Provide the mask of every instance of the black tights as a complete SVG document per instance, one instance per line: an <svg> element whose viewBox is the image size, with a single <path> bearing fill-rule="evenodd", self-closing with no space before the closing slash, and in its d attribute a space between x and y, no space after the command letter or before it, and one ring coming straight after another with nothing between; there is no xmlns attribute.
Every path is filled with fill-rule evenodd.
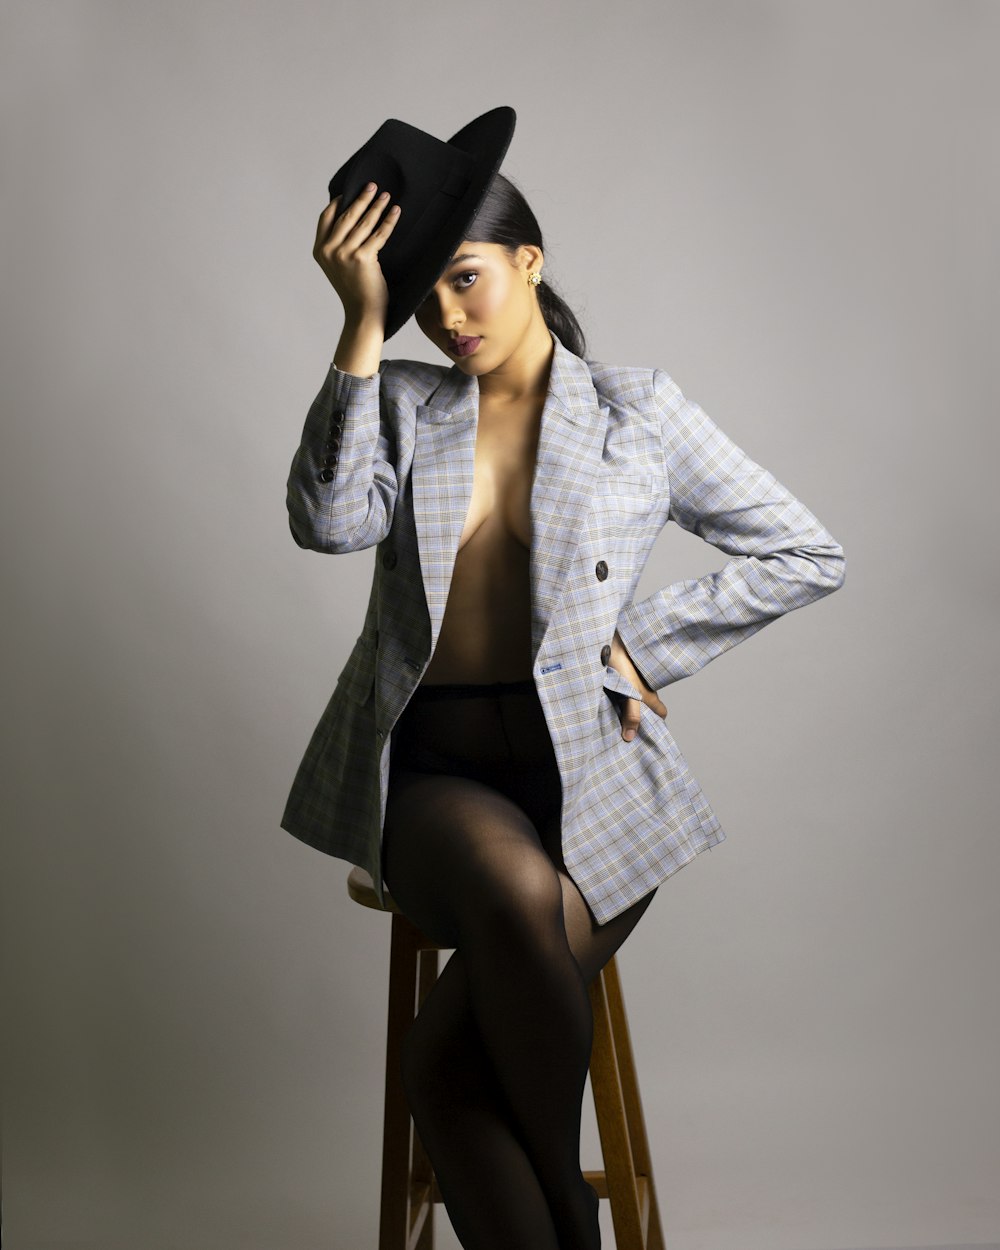
<svg viewBox="0 0 1000 1250"><path fill-rule="evenodd" d="M587 985L623 943L651 901L655 890L599 927L562 861L560 827L561 786L554 751L533 679L514 682L418 687L393 732L391 771L382 849L386 885L406 916L431 940L454 950L404 1039L402 1077L412 1117L429 1156L453 1227L466 1250L599 1250L598 1197L580 1170L580 1120L594 1028Z"/></svg>

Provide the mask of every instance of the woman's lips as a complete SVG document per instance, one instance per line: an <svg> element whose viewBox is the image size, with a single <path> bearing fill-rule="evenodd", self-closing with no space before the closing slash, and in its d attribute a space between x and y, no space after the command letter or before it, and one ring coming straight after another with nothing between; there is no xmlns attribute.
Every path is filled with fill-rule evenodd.
<svg viewBox="0 0 1000 1250"><path fill-rule="evenodd" d="M477 337L466 337L455 340L449 342L449 350L454 354L460 356L466 356L472 354L477 348L481 340L481 336Z"/></svg>

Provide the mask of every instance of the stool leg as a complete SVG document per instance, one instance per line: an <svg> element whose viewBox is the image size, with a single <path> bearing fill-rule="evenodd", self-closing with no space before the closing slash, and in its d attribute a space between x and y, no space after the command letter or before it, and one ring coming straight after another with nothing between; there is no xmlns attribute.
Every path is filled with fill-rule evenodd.
<svg viewBox="0 0 1000 1250"><path fill-rule="evenodd" d="M617 1250L645 1250L645 1240L619 1072L607 993L606 975L603 971L589 984L594 1023L590 1075L603 1157Z"/></svg>
<svg viewBox="0 0 1000 1250"><path fill-rule="evenodd" d="M411 1176L412 1180L411 1195L414 1210L411 1219L411 1229L420 1221L413 1250L433 1250L434 1240L434 1205L437 1192L433 1168L424 1148L415 1125L411 1121L412 1135ZM432 987L439 973L439 949L432 946L419 950L418 962L417 1011Z"/></svg>
<svg viewBox="0 0 1000 1250"><path fill-rule="evenodd" d="M637 1177L645 1179L648 1212L645 1243L646 1250L665 1250L665 1246L648 1141L626 1011L617 962L613 957L605 971L605 991L624 1103L633 1163Z"/></svg>
<svg viewBox="0 0 1000 1250"><path fill-rule="evenodd" d="M401 1048L403 1036L415 1016L415 989L417 981L418 937L413 925L399 913L392 914L386 1054L379 1250L408 1250L409 1222L410 1115L401 1077Z"/></svg>

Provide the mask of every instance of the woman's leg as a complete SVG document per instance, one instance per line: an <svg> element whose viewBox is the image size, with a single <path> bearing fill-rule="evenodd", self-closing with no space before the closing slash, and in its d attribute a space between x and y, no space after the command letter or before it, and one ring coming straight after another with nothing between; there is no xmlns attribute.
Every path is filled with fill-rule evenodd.
<svg viewBox="0 0 1000 1250"><path fill-rule="evenodd" d="M386 872L389 888L407 915L432 939L457 948L421 1008L404 1047L404 1079L411 1108L457 1232L467 1250L490 1250L494 1247L594 1250L599 1246L596 1193L584 1183L579 1165L581 1103L590 1056L592 1022L587 985L626 938L651 900L652 893L602 927L595 924L575 884L556 864L524 810L493 788L465 777L396 774L386 821Z"/></svg>

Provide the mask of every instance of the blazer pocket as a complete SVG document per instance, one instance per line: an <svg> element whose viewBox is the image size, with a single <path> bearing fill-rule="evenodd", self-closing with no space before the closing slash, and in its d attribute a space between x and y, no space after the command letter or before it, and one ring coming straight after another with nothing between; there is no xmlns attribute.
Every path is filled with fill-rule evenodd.
<svg viewBox="0 0 1000 1250"><path fill-rule="evenodd" d="M365 703L371 695L374 683L375 669L375 650L359 642L355 647L339 676L337 684L351 700L359 704Z"/></svg>
<svg viewBox="0 0 1000 1250"><path fill-rule="evenodd" d="M609 525L619 532L629 534L637 522L649 516L655 509L658 500L667 488L663 479L655 473L645 473L606 471L599 478L595 501L595 515L601 525Z"/></svg>

